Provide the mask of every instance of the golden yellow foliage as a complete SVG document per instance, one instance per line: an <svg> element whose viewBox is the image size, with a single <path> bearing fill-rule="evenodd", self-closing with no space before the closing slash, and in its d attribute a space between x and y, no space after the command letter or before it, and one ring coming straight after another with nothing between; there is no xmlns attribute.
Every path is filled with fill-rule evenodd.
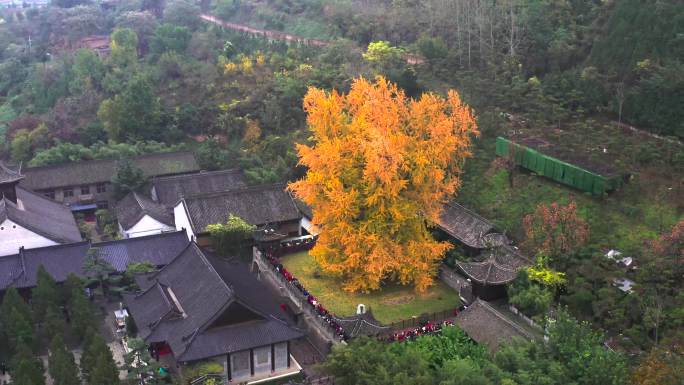
<svg viewBox="0 0 684 385"><path fill-rule="evenodd" d="M238 68L237 64L236 64L232 62L229 62L224 65L224 74L229 75L234 73L237 72Z"/></svg>
<svg viewBox="0 0 684 385"><path fill-rule="evenodd" d="M246 124L245 130L243 136L243 142L244 142L251 146L255 145L260 138L262 132L260 127L258 121L254 120L248 120Z"/></svg>
<svg viewBox="0 0 684 385"><path fill-rule="evenodd" d="M297 144L300 163L309 169L305 179L289 184L289 188L313 209L313 222L324 229L311 253L324 270L344 277L346 291L368 291L378 289L384 279L406 284L413 284L418 291L424 291L431 285L439 263L450 244L434 241L426 226L437 221L443 202L454 194L460 185L459 175L464 160L470 156L471 137L478 134L473 113L455 91L450 91L446 99L431 93L425 94L418 100L409 99L394 85L379 76L374 84L362 78L355 80L348 95L329 93L311 87L304 98L304 106L314 145Z"/></svg>
<svg viewBox="0 0 684 385"><path fill-rule="evenodd" d="M252 61L249 57L245 56L243 56L241 60L240 67L242 71L243 74L251 74L253 71L253 65Z"/></svg>

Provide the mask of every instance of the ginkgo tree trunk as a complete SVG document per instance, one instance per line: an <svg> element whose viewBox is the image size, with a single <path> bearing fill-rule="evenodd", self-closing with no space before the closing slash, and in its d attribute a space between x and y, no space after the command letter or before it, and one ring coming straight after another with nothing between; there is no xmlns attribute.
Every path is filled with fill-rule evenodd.
<svg viewBox="0 0 684 385"><path fill-rule="evenodd" d="M417 100L409 99L394 85L379 76L374 83L362 78L355 80L347 95L310 88L304 99L308 125L312 133L311 145L297 144L301 164L308 168L305 178L288 185L297 197L312 207L314 224L323 229L311 254L325 271L343 278L345 290L366 292L380 288L382 282L393 281L405 285L413 284L418 291L425 291L432 283L439 264L450 244L436 241L428 230L428 226L438 220L443 202L452 197L459 187L461 169L465 159L471 155L471 138L478 133L473 113L454 90L446 98L430 93L424 94Z"/></svg>

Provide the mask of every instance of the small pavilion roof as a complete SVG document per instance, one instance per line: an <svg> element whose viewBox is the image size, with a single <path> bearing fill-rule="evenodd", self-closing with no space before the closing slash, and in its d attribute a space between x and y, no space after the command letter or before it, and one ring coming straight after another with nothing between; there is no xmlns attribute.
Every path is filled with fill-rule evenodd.
<svg viewBox="0 0 684 385"><path fill-rule="evenodd" d="M471 279L481 284L488 285L498 285L510 283L517 277L517 272L522 268L531 265L531 261L526 257L520 254L513 246L506 244L488 249L484 253L485 257L484 260L475 262L459 262L458 267Z"/></svg>
<svg viewBox="0 0 684 385"><path fill-rule="evenodd" d="M478 249L486 248L486 246L482 239L487 234L493 230L495 226L491 222L474 212L455 202L451 202L443 204L443 210L436 225L448 234L467 246Z"/></svg>
<svg viewBox="0 0 684 385"><path fill-rule="evenodd" d="M385 332L389 330L389 327L381 325L381 323L375 319L369 309L369 310L362 314L357 314L352 316L339 318L335 317L335 321L341 326L347 336L352 338L360 336L374 336Z"/></svg>

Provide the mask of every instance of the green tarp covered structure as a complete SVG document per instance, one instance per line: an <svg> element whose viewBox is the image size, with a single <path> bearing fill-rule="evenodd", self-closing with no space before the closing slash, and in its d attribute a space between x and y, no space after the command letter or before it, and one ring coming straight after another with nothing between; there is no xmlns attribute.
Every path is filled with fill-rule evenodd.
<svg viewBox="0 0 684 385"><path fill-rule="evenodd" d="M618 175L605 176L578 166L574 165L544 154L534 149L514 142L508 139L499 136L496 141L496 155L503 157L509 157L512 151L513 160L517 165L558 182L593 194L600 195L615 190L621 186L623 182L622 176Z"/></svg>

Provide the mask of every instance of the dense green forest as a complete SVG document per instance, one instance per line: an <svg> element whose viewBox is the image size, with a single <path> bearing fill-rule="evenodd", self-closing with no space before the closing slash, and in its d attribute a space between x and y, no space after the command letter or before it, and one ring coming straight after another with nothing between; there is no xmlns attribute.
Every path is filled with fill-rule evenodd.
<svg viewBox="0 0 684 385"><path fill-rule="evenodd" d="M475 109L482 137L475 142L474 157L466 163L463 184L457 200L478 211L518 241L526 238L521 221L540 204L575 202L590 231L586 242L561 255L548 255L550 267L566 273L566 284L558 289L538 288L522 278L512 290L535 313L554 305L567 307L573 316L601 329L620 351L629 352L629 365L637 365L649 350L656 362L661 352L682 344L684 323L683 256L678 254L684 240L684 61L684 4L679 0L204 0L125 0L100 2L57 0L47 8L3 9L0 24L0 157L34 166L181 149L193 149L204 169L241 167L252 184L292 180L303 175L293 144L308 140L302 99L309 86L347 91L354 77L384 75L414 97L425 91L443 93L453 88ZM591 196L495 162L494 138L520 131L564 145L570 152L585 153L588 159L630 174L628 185L608 196ZM224 29L199 17L203 13L252 27L280 31L329 42L323 46L288 43ZM638 270L625 272L603 256L608 249L617 249L637 260ZM112 52L102 55L86 46L84 38L104 35ZM626 295L613 287L613 280L625 276L636 282L636 293ZM532 301L530 292L544 301Z"/></svg>

